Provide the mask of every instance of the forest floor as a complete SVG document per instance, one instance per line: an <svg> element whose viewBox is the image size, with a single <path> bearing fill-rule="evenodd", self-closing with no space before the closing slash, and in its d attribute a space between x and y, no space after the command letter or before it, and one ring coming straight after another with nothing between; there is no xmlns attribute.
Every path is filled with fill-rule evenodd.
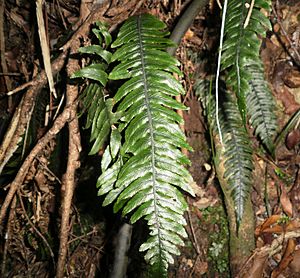
<svg viewBox="0 0 300 278"><path fill-rule="evenodd" d="M221 192L214 171L208 129L200 103L194 91L194 85L196 81L211 75L214 69L209 61L216 58L219 36L219 9L215 1L210 1L209 5L197 16L193 24L184 37L176 53L184 73L183 84L187 92L182 101L190 109L184 113L186 135L194 151L188 154L192 163L189 169L193 176L195 183L196 198L188 197L189 211L186 215L188 236L185 247L181 248L181 254L170 268L169 277L229 277L228 225ZM57 250L58 227L60 222L57 206L59 179L66 162L62 159L45 168L38 167L38 163L32 165L30 172L34 177L27 177L18 198L25 203L13 201L8 218L10 222L6 229L9 236L9 244L1 240L2 273L7 277L53 277L52 262L55 258L41 242L46 240L53 250ZM254 183L251 197L255 214L257 251L270 244L279 236L289 231L300 231L300 123L296 124L278 141L276 149L276 159L274 160L261 151L255 158ZM81 155L82 165L77 174L78 183L72 206L67 268L70 277L92 277L96 272L99 277L107 277L112 266L114 245L114 240L123 220L117 215L112 215L110 208L102 209L95 185L97 178L94 173L100 158L88 157L86 151ZM261 49L261 55L265 68L266 78L270 84L277 105L278 135L300 108L300 1L273 1L273 11L271 15L273 30L269 31ZM42 62L41 53L35 21L35 8L34 1L18 0L5 0L4 21L0 26L2 46L5 43L5 53L1 52L1 62L6 61L8 69L2 71L10 74L0 74L0 140L2 140L10 118L21 98L23 91L18 92L9 98L5 96L7 92L32 80L39 72ZM58 49L71 35L73 27L83 18L84 11L80 10L80 0L46 1L45 15L51 52L55 58L58 54ZM286 242L271 257L265 256L250 267L257 268L257 277L300 277L300 237L295 236ZM147 0L133 6L117 0L105 13L112 18L128 9L135 13L146 12L157 16L168 25L171 30L189 1L171 0ZM146 267L138 250L145 232L145 224L135 226L129 253L128 277L139 277L139 271ZM13 172L8 172L6 177L0 179L0 201L4 200L6 194L5 187ZM41 163L49 158L51 153L56 147L49 144L40 159ZM44 133L43 122L36 127L37 140ZM88 147L87 131L82 131L83 147ZM58 148L66 146L66 136L61 136ZM43 241L37 233L37 229L44 236ZM258 144L253 138L253 145L258 149ZM36 116L35 122L45 121ZM246 262L243 268L249 267Z"/></svg>

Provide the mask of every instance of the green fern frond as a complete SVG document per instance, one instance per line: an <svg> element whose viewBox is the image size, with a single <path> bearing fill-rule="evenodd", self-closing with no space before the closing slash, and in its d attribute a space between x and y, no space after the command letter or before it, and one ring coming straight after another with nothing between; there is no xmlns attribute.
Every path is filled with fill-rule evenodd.
<svg viewBox="0 0 300 278"><path fill-rule="evenodd" d="M92 155L99 151L111 132L111 137L115 138L120 136L115 131L111 131L114 125L119 120L119 113L112 113L113 104L113 100L104 95L104 88L108 80L108 75L106 72L107 67L111 60L112 54L108 51L104 49L99 45L92 45L79 48L79 52L87 54L94 54L97 58L93 60L91 64L74 73L71 78L87 78L93 81L84 90L80 97L82 101L83 108L80 114L81 115L87 111L86 129L91 127L91 131L90 142L95 141L89 154ZM97 22L96 24L98 28L91 29L98 39L99 44L102 44L103 38L107 47L110 44L112 40L111 36L108 31L106 26L102 22ZM110 152L110 145L104 157L103 167L106 169L108 165L115 156ZM108 157L107 152L111 153Z"/></svg>
<svg viewBox="0 0 300 278"><path fill-rule="evenodd" d="M228 3L227 15L225 26L225 39L222 51L222 70L228 70L226 83L229 89L231 89L236 94L238 102L238 106L245 125L246 121L246 94L250 91L249 82L252 78L251 72L249 71L247 66L257 63L261 64L260 60L259 51L261 43L257 35L263 35L267 29L271 28L269 20L259 11L262 9L270 10L270 0L260 0L254 1L254 6L251 11L251 0L233 0Z"/></svg>
<svg viewBox="0 0 300 278"><path fill-rule="evenodd" d="M224 164L224 179L228 182L229 190L232 191L232 197L234 201L237 220L238 225L241 221L243 216L245 204L251 190L253 165L252 158L252 146L248 135L243 125L243 122L240 114L234 102L228 95L228 97L224 105L224 115L220 120L220 122L224 140L224 152L221 153L220 159Z"/></svg>
<svg viewBox="0 0 300 278"><path fill-rule="evenodd" d="M248 115L250 116L250 122L255 130L255 135L259 137L264 145L270 153L274 153L274 146L273 142L277 129L277 123L275 113L275 103L268 85L264 77L264 72L262 66L261 67L258 62L256 65L249 66L247 70L251 73L253 79L249 81L250 89L247 94L246 99Z"/></svg>
<svg viewBox="0 0 300 278"><path fill-rule="evenodd" d="M199 97L205 110L205 115L206 115L213 134L218 160L215 161L219 174L223 175L220 180L224 179L225 183L221 183L222 191L230 193L234 203L237 222L239 224L241 221L243 216L245 204L251 190L253 162L252 161L252 151L251 142L243 124L243 123L240 113L232 96L227 92L223 83L221 88L222 92L222 100L219 109L219 118L223 140L223 146L221 146L217 138L218 134L215 117L209 117L215 114L215 100L207 90L209 89L209 84L205 81L201 81L196 84L196 93Z"/></svg>
<svg viewBox="0 0 300 278"><path fill-rule="evenodd" d="M142 15L129 18L121 28L117 38L111 47L119 47L112 57L112 61L120 61L109 75L110 79L129 79L119 88L114 98L116 110L122 114L119 130L125 132L125 137L116 162L99 177L97 185L99 189L99 195L108 193L104 201L105 206L116 200L114 207L114 211L122 210L123 215L131 214L131 224L142 218L146 219L150 230L150 237L140 248L141 252L146 252L145 258L156 270L165 274L169 263L173 263L173 255L179 254L179 249L175 246L184 244L182 238L187 236L183 226L186 222L183 215L188 206L178 188L194 195L190 185L192 178L188 171L182 166L190 161L181 153L180 148L191 149L178 125L182 120L174 110L186 108L171 97L184 93L182 86L170 73L181 74L177 67L180 63L164 51L168 47L174 44L166 37L165 24L150 15Z"/></svg>

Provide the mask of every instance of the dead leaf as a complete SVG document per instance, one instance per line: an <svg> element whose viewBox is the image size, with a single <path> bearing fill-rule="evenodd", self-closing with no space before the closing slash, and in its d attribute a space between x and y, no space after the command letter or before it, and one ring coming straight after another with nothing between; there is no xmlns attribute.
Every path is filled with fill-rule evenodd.
<svg viewBox="0 0 300 278"><path fill-rule="evenodd" d="M253 261L252 265L247 272L246 270L245 273L242 277L243 278L262 278L264 269L265 268L268 257L268 253L262 252L257 252L252 259Z"/></svg>
<svg viewBox="0 0 300 278"><path fill-rule="evenodd" d="M296 244L294 239L289 239L283 256L282 259L277 267L272 271L271 278L277 278L289 265L293 259L293 255L295 248Z"/></svg>
<svg viewBox="0 0 300 278"><path fill-rule="evenodd" d="M297 250L294 252L293 259L290 264L289 266L291 270L295 273L300 273L300 250Z"/></svg>
<svg viewBox="0 0 300 278"><path fill-rule="evenodd" d="M290 217L292 217L293 213L293 209L292 204L287 194L285 186L282 183L281 185L281 190L280 201L283 211Z"/></svg>
<svg viewBox="0 0 300 278"><path fill-rule="evenodd" d="M193 206L198 208L199 209L204 209L210 206L212 206L217 202L216 198L215 200L211 200L210 198L203 197L201 198L197 201L193 203Z"/></svg>
<svg viewBox="0 0 300 278"><path fill-rule="evenodd" d="M300 145L300 131L299 129L295 129L290 132L289 133L286 138L286 145L289 150L294 149L299 143Z"/></svg>
<svg viewBox="0 0 300 278"><path fill-rule="evenodd" d="M259 225L256 229L255 231L255 235L258 236L262 233L263 233L265 229L270 227L272 225L276 223L277 223L277 221L282 217L279 215L273 215L271 216L264 221L263 224Z"/></svg>

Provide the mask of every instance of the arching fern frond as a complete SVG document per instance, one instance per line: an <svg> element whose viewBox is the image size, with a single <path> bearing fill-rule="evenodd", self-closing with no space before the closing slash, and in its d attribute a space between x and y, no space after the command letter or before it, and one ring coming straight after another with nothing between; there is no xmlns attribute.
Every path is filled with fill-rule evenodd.
<svg viewBox="0 0 300 278"><path fill-rule="evenodd" d="M112 57L112 61L120 61L109 75L110 79L129 79L122 85L114 96L115 106L118 112L122 113L121 123L118 130L125 132L124 142L120 149L120 155L116 162L98 178L99 195L108 193L104 201L104 206L116 200L114 207L114 211L122 210L123 215L132 214L130 219L133 224L141 218L146 219L150 230L150 238L140 247L140 251L146 251L145 257L157 272L165 275L169 264L173 262L172 254L180 254L177 245L183 245L182 237L187 237L183 225L187 224L182 214L188 207L179 189L194 194L189 184L192 180L191 176L182 164L188 164L189 160L181 153L180 148L190 149L178 124L182 122L181 117L173 110L186 108L171 97L184 93L182 86L170 73L181 74L177 67L180 63L164 51L168 47L174 44L168 39L164 37L169 33L164 30L166 25L150 15L140 15L129 18L120 29L118 36L112 47L119 47Z"/></svg>
<svg viewBox="0 0 300 278"><path fill-rule="evenodd" d="M92 29L93 32L98 39L99 45L92 45L79 48L79 52L86 54L95 55L95 56L91 64L74 73L71 78L78 78L83 77L92 80L90 84L88 85L80 96L82 102L83 108L80 114L81 115L87 111L87 118L85 128L91 128L90 142L95 141L89 153L91 156L99 151L108 137L114 124L118 121L119 117L118 113L112 113L113 100L104 95L104 88L108 80L108 75L106 72L107 66L111 60L112 54L100 46L104 39L106 47L111 43L112 39L105 25L100 22L96 22L97 28ZM114 138L119 137L115 130L111 136Z"/></svg>
<svg viewBox="0 0 300 278"><path fill-rule="evenodd" d="M224 193L229 192L233 200L238 226L242 219L246 201L250 193L252 181L252 171L253 167L251 142L247 133L244 127L242 119L233 97L227 92L223 83L222 85L221 104L219 108L219 118L223 139L223 147L220 146L215 118L210 116L215 114L215 100L209 92L209 87L206 81L197 82L196 93L199 97L205 110L205 114L207 118L212 131L212 136L214 139L218 161L215 162L218 174L222 175L220 182L223 178L226 182L220 184Z"/></svg>
<svg viewBox="0 0 300 278"><path fill-rule="evenodd" d="M256 63L261 64L259 53L261 42L257 35L263 35L267 29L271 28L269 20L260 11L260 9L270 10L270 0L260 0L254 1L254 6L252 10L251 5L252 0L233 0L228 2L228 8L225 29L225 38L222 55L222 70L228 70L226 83L229 89L230 89L236 94L238 102L238 106L245 125L246 121L246 94L250 91L249 82L252 78L251 71L249 71L247 66Z"/></svg>
<svg viewBox="0 0 300 278"><path fill-rule="evenodd" d="M250 86L249 91L246 96L246 101L248 114L250 117L250 122L255 130L255 135L259 137L264 145L271 154L274 152L274 143L273 143L277 128L277 124L275 112L275 103L266 80L265 81L264 75L264 71L262 67L258 62L254 65L249 66L247 70L251 73L252 79L249 83Z"/></svg>

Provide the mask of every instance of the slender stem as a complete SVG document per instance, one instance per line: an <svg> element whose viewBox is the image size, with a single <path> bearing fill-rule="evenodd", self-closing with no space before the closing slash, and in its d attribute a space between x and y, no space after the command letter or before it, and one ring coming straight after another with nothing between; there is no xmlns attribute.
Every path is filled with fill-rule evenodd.
<svg viewBox="0 0 300 278"><path fill-rule="evenodd" d="M180 42L182 38L189 28L200 11L208 2L208 0L193 0L192 2L180 18L173 31L170 37L171 40L178 45ZM170 55L174 55L178 46L174 46L176 47L171 47L167 49L167 51Z"/></svg>
<svg viewBox="0 0 300 278"><path fill-rule="evenodd" d="M219 108L219 97L218 93L219 89L219 80L221 64L222 50L223 46L223 42L225 25L225 21L226 17L228 0L225 0L223 6L222 18L221 31L219 48L218 59L217 69L216 76L216 82L215 86L216 88L215 92L216 104L216 109L215 114L217 127L220 139L221 146L224 147L223 145L223 141L220 124L219 119L218 106Z"/></svg>

